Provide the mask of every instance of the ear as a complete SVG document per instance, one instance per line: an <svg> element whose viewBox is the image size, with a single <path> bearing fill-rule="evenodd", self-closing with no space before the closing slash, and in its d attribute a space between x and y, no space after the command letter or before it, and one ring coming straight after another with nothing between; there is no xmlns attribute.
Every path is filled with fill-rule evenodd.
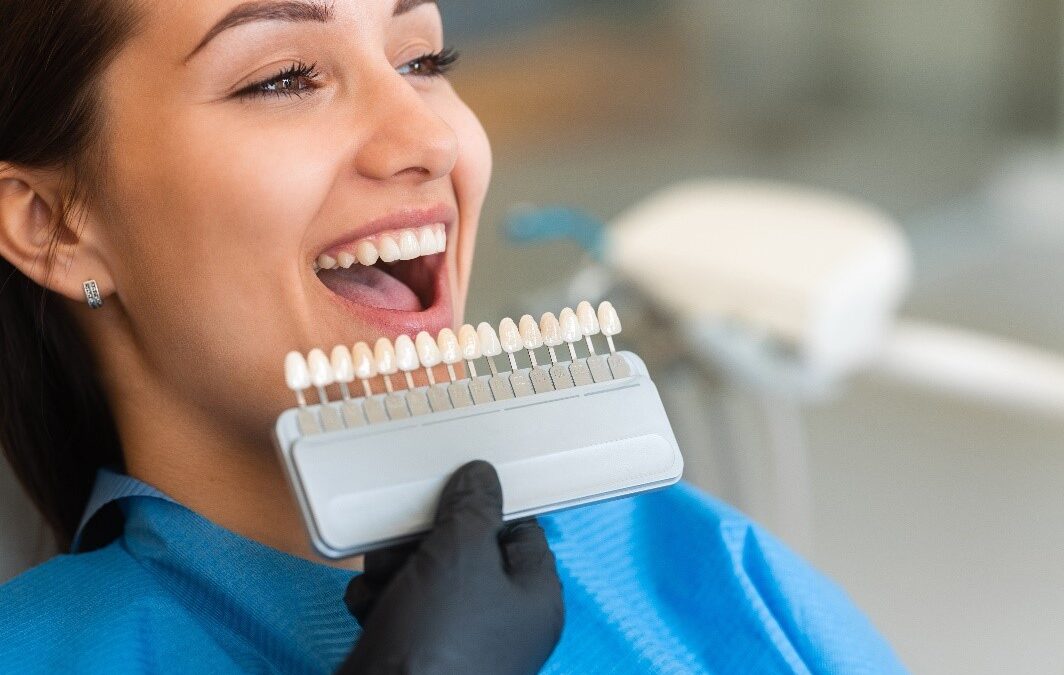
<svg viewBox="0 0 1064 675"><path fill-rule="evenodd" d="M113 278L105 261L101 227L80 204L71 204L65 187L64 174L59 171L28 169L0 161L0 255L36 283L61 295L79 302L85 302L83 283L90 279L96 280L102 297L114 293Z"/></svg>

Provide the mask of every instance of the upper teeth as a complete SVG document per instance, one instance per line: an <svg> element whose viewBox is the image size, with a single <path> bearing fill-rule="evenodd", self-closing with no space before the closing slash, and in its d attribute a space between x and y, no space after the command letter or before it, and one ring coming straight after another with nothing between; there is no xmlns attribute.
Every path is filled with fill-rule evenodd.
<svg viewBox="0 0 1064 675"><path fill-rule="evenodd" d="M400 260L410 260L420 257L445 252L447 243L445 226L441 223L414 229L407 229L384 233L353 242L330 254L322 254L317 260L317 269L322 270L341 268L347 269L358 263L367 267L376 264L378 260L388 263Z"/></svg>

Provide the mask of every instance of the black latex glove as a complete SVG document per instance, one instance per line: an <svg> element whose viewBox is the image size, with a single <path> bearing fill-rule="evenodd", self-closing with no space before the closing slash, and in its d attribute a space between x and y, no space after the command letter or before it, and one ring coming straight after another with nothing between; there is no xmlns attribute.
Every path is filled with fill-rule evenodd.
<svg viewBox="0 0 1064 675"><path fill-rule="evenodd" d="M450 478L441 496L433 530L420 543L365 556L365 573L351 580L344 600L365 631L338 673L344 675L411 673L529 674L538 672L553 650L561 634L564 618L561 587L543 530L534 519L506 525L502 523L502 494L496 471L488 462L476 461L462 467Z"/></svg>

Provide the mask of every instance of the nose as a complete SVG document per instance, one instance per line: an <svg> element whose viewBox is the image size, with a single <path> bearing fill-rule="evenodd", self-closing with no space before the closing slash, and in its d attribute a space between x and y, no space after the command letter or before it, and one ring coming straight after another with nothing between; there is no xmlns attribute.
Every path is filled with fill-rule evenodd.
<svg viewBox="0 0 1064 675"><path fill-rule="evenodd" d="M457 162L459 147L457 134L404 77L392 70L380 76L366 99L367 106L359 106L371 122L371 129L358 151L355 170L362 176L376 180L385 180L408 176L415 180L424 181L437 179L449 175Z"/></svg>

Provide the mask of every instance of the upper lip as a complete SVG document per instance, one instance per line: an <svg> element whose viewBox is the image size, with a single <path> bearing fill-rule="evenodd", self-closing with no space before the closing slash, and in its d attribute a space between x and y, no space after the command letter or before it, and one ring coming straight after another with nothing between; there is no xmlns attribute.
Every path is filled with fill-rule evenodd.
<svg viewBox="0 0 1064 675"><path fill-rule="evenodd" d="M431 206L417 207L413 206L400 209L349 231L322 247L315 255L315 260L321 254L354 242L388 231L419 228L424 226L443 223L450 236L451 227L458 217L456 207L441 203Z"/></svg>

